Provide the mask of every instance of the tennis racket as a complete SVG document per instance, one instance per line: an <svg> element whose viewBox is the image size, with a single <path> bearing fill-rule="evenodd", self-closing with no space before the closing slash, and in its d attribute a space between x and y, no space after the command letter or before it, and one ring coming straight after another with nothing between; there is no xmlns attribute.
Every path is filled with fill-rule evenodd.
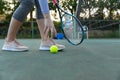
<svg viewBox="0 0 120 80"><path fill-rule="evenodd" d="M83 27L81 23L76 16L73 15L69 12L63 10L59 5L57 1L58 0L53 0L53 2L55 5L58 11L60 19L60 24L62 31L64 35L64 36L69 43L73 45L78 45L82 43L84 39L84 32Z"/></svg>

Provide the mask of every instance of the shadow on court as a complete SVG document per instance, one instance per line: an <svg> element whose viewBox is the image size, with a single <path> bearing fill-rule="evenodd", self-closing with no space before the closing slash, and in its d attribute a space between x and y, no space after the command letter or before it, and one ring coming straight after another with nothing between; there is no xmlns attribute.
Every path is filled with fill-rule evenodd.
<svg viewBox="0 0 120 80"><path fill-rule="evenodd" d="M57 53L58 54L52 54L48 51L40 51L38 50L40 42L40 40L36 39L20 39L19 41L24 44L30 48L29 51L25 52L16 52L0 51L0 80L120 80L120 40L118 39L94 39L84 40L84 41L81 45L77 46L74 46L68 43L67 41L63 40L56 40L57 43L64 44L66 47L66 49ZM0 42L0 48L2 47L4 40L1 39Z"/></svg>

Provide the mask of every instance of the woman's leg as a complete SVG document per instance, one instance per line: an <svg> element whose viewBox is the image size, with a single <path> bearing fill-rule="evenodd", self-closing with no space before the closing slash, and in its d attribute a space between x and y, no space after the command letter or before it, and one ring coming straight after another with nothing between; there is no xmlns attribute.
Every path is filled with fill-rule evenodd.
<svg viewBox="0 0 120 80"><path fill-rule="evenodd" d="M44 25L45 27L44 20L44 16L42 12L41 11L40 5L38 1L39 0L35 0L36 11L36 15L37 19L36 19L38 26L39 32L40 30L41 39L44 40L47 38L44 36Z"/></svg>
<svg viewBox="0 0 120 80"><path fill-rule="evenodd" d="M47 0L39 0L39 3L38 0L36 0L36 4L35 2L37 9L37 13L38 13L37 16L37 22L41 37L41 41L40 48L38 49L43 50L49 50L50 46L52 45L56 45L56 44L53 39L52 40L53 36L53 34L56 34L56 30L54 26L49 13L49 9ZM63 45L57 45L59 49L60 51L60 49L64 49L66 47ZM49 32L51 32L52 36L52 38L50 38L49 38L48 34L49 36ZM41 14L41 16L39 15L38 14Z"/></svg>
<svg viewBox="0 0 120 80"><path fill-rule="evenodd" d="M10 42L15 40L16 39L16 35L19 29L22 24L23 23L19 21L12 17L8 31L6 39L6 41Z"/></svg>
<svg viewBox="0 0 120 80"><path fill-rule="evenodd" d="M32 0L21 0L20 3L19 7L17 8L12 17L9 27L6 39L8 41L12 41L16 39L16 35L19 29L23 22L26 18L29 12L33 9L34 3Z"/></svg>
<svg viewBox="0 0 120 80"><path fill-rule="evenodd" d="M19 6L15 11L11 19L11 20L8 31L7 36L5 42L5 44L4 44L2 49L4 50L13 51L23 51L29 49L15 40L16 39L16 35L19 29L23 22L26 18L28 14L33 8L34 4L34 0L20 0L20 5Z"/></svg>

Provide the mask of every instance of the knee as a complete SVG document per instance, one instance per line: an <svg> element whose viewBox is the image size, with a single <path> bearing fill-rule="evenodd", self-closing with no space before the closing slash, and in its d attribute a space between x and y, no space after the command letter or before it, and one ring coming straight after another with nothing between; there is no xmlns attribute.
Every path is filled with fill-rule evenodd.
<svg viewBox="0 0 120 80"><path fill-rule="evenodd" d="M20 3L19 7L17 8L13 15L14 18L22 22L24 21L30 11L33 9L34 5L34 0L21 0Z"/></svg>
<svg viewBox="0 0 120 80"><path fill-rule="evenodd" d="M21 6L24 6L26 8L33 9L34 5L34 0L22 0L21 2Z"/></svg>

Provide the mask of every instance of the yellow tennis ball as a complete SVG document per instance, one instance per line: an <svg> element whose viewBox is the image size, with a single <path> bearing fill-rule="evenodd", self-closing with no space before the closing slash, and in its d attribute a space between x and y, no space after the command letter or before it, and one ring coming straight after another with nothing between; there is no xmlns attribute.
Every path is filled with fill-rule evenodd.
<svg viewBox="0 0 120 80"><path fill-rule="evenodd" d="M53 53L57 53L58 51L58 47L54 45L53 44L50 48L50 52Z"/></svg>

